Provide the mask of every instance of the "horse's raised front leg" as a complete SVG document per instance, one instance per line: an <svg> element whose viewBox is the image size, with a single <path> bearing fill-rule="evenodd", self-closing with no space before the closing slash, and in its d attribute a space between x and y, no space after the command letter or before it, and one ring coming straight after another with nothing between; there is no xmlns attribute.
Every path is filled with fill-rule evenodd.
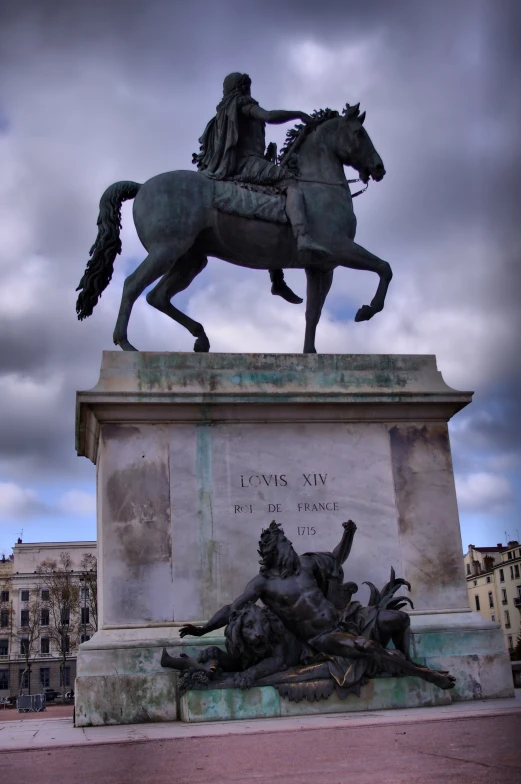
<svg viewBox="0 0 521 784"><path fill-rule="evenodd" d="M389 263L372 254L354 242L350 241L348 248L339 257L335 255L335 260L339 265L353 269L364 270L375 272L379 277L379 283L374 297L369 305L362 305L356 314L355 319L357 322L368 320L384 308L385 300L389 284L392 278L392 271Z"/></svg>
<svg viewBox="0 0 521 784"><path fill-rule="evenodd" d="M176 261L174 265L152 290L148 293L146 298L148 303L186 328L196 339L194 346L194 352L209 352L210 344L202 324L196 322L171 304L170 300L176 294L186 289L194 279L207 265L207 259L205 255L191 250Z"/></svg>
<svg viewBox="0 0 521 784"><path fill-rule="evenodd" d="M313 268L306 268L307 283L306 316L306 325L304 347L303 353L316 353L315 342L316 329L319 321L324 303L331 286L333 278L333 270L325 271Z"/></svg>

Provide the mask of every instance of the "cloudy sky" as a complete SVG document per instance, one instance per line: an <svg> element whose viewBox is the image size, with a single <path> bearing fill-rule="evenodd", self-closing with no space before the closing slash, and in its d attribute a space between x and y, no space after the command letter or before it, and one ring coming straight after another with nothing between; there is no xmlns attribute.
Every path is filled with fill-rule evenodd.
<svg viewBox="0 0 521 784"><path fill-rule="evenodd" d="M358 224L357 242L390 262L395 273L384 312L368 323L353 324L353 313L373 295L377 279L371 274L338 269L318 332L318 351L357 353L435 353L446 381L455 388L475 390L474 403L455 418L451 430L464 548L518 538L521 495L520 226L521 102L519 58L520 4L514 0L287 0L44 0L0 0L0 553L7 553L22 529L24 541L95 538L94 466L74 454L74 391L91 387L97 382L101 351L112 348L112 333L124 278L145 256L133 227L129 203L123 209L123 249L111 284L91 318L79 324L75 314L76 287L95 239L99 196L110 183L124 178L143 182L159 172L189 167L197 140L221 96L223 76L234 70L251 74L254 95L263 107L310 110L359 102L367 112L366 128L385 163L388 175L355 202ZM215 351L301 351L304 323L303 310L270 295L268 273L242 270L214 259L177 303L193 317L203 321ZM142 298L134 308L128 337L140 350L191 350L193 338L164 315L151 309ZM294 271L286 277L299 294L305 291L304 272ZM278 126L267 137L281 144L286 128Z"/></svg>

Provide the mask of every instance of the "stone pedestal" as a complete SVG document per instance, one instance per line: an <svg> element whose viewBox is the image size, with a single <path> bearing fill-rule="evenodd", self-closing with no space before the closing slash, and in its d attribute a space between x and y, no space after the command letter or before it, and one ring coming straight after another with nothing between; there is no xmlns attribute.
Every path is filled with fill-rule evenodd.
<svg viewBox="0 0 521 784"><path fill-rule="evenodd" d="M181 696L179 702L180 720L193 723L200 722L310 715L439 706L452 704L451 693L415 677L406 677L400 678L374 678L361 688L360 696L354 694L340 700L335 693L326 699L315 701L302 700L295 702L282 698L274 686L254 687L246 690L234 689L214 689L189 691Z"/></svg>
<svg viewBox="0 0 521 784"><path fill-rule="evenodd" d="M178 629L182 623L206 620L222 605L231 601L258 570L257 542L262 528L273 518L283 525L297 552L332 550L341 537L341 522L351 518L359 525L345 575L361 586L356 598L367 601L366 579L380 587L388 580L390 566L412 583L414 641L416 658L461 672L456 699L511 694L513 680L499 627L469 611L447 424L450 417L470 402L472 393L453 391L444 382L432 356L170 354L131 352L104 352L100 380L95 389L77 394L77 451L97 464L100 631L79 649L76 696L77 724L118 723L175 718L175 674L159 667L161 649L194 651L223 637L179 640ZM120 685L107 700L107 682Z"/></svg>

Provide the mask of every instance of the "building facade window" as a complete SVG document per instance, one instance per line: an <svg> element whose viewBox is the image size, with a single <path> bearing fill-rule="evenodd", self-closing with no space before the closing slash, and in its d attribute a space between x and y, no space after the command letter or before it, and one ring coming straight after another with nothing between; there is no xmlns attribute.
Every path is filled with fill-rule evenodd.
<svg viewBox="0 0 521 784"><path fill-rule="evenodd" d="M508 646L509 650L513 650L513 637L514 636L510 635L508 637Z"/></svg>
<svg viewBox="0 0 521 784"><path fill-rule="evenodd" d="M22 609L21 612L21 627L25 627L29 625L29 610L27 609Z"/></svg>
<svg viewBox="0 0 521 784"><path fill-rule="evenodd" d="M70 651L70 639L69 635L67 635L62 638L61 644L62 642L62 652L69 653Z"/></svg>
<svg viewBox="0 0 521 784"><path fill-rule="evenodd" d="M41 614L40 625L43 626L48 626L49 624L49 609L47 608L42 608L41 610Z"/></svg>
<svg viewBox="0 0 521 784"><path fill-rule="evenodd" d="M19 689L30 689L30 670L23 668L19 668Z"/></svg>
<svg viewBox="0 0 521 784"><path fill-rule="evenodd" d="M491 616L491 620L494 621L496 620L495 616L493 613Z"/></svg>
<svg viewBox="0 0 521 784"><path fill-rule="evenodd" d="M7 657L8 655L8 651L9 643L8 639L4 638L0 640L0 657L3 656Z"/></svg>
<svg viewBox="0 0 521 784"><path fill-rule="evenodd" d="M473 582L475 587L476 585L477 587L477 580L475 580Z"/></svg>
<svg viewBox="0 0 521 784"><path fill-rule="evenodd" d="M63 626L68 626L70 622L70 617L69 610L63 610L63 611L61 615L61 622Z"/></svg>
<svg viewBox="0 0 521 784"><path fill-rule="evenodd" d="M45 602L48 602L49 600L49 589L42 589L41 594L41 600Z"/></svg>
<svg viewBox="0 0 521 784"><path fill-rule="evenodd" d="M514 578L514 572L512 564L510 567L510 576L513 581Z"/></svg>
<svg viewBox="0 0 521 784"><path fill-rule="evenodd" d="M89 608L87 607L82 607L81 610L81 624L88 624L89 622Z"/></svg>
<svg viewBox="0 0 521 784"><path fill-rule="evenodd" d="M25 655L28 653L29 649L29 639L27 638L22 638L20 641L20 653L21 655Z"/></svg>
<svg viewBox="0 0 521 784"><path fill-rule="evenodd" d="M516 579L519 579L520 575L519 565L517 563L514 567L514 574Z"/></svg>
<svg viewBox="0 0 521 784"><path fill-rule="evenodd" d="M510 622L510 618L509 611L507 610L505 610L505 628L510 628L511 624Z"/></svg>
<svg viewBox="0 0 521 784"><path fill-rule="evenodd" d="M479 596L476 595L475 598L476 611L480 612L480 603Z"/></svg>
<svg viewBox="0 0 521 784"><path fill-rule="evenodd" d="M491 582L491 579L490 575L487 575L486 582L489 583Z"/></svg>
<svg viewBox="0 0 521 784"><path fill-rule="evenodd" d="M70 687L70 678L71 670L70 666L65 666L64 671L60 670L60 687Z"/></svg>
<svg viewBox="0 0 521 784"><path fill-rule="evenodd" d="M9 610L3 610L1 611L0 612L0 627L3 628L8 628L9 626L9 619L10 615Z"/></svg>
<svg viewBox="0 0 521 784"><path fill-rule="evenodd" d="M40 684L41 688L46 688L50 687L50 667L40 667Z"/></svg>
<svg viewBox="0 0 521 784"><path fill-rule="evenodd" d="M41 640L41 653L44 654L49 654L50 652L50 642L48 637L42 637Z"/></svg>
<svg viewBox="0 0 521 784"><path fill-rule="evenodd" d="M3 602L8 602L9 600L9 591L7 590L2 590L0 594L0 601Z"/></svg>
<svg viewBox="0 0 521 784"><path fill-rule="evenodd" d="M493 608L494 606L493 596L492 592L488 592L489 608Z"/></svg>
<svg viewBox="0 0 521 784"><path fill-rule="evenodd" d="M88 597L88 588L86 587L82 587L80 590L80 597L82 602L83 602L87 601Z"/></svg>
<svg viewBox="0 0 521 784"><path fill-rule="evenodd" d="M512 552L508 552L508 560L511 560L512 558Z"/></svg>
<svg viewBox="0 0 521 784"><path fill-rule="evenodd" d="M504 582L505 578L504 577L504 569L499 569L499 572L500 582Z"/></svg>
<svg viewBox="0 0 521 784"><path fill-rule="evenodd" d="M466 571L467 575L470 575L471 573L471 568L470 564L467 564L466 567Z"/></svg>
<svg viewBox="0 0 521 784"><path fill-rule="evenodd" d="M24 602L28 602L29 600L29 590L21 590L21 601Z"/></svg>
<svg viewBox="0 0 521 784"><path fill-rule="evenodd" d="M507 604L508 602L507 596L506 589L502 589L502 602L503 604Z"/></svg>
<svg viewBox="0 0 521 784"><path fill-rule="evenodd" d="M9 672L6 668L5 670L0 669L0 690L5 690L9 689Z"/></svg>

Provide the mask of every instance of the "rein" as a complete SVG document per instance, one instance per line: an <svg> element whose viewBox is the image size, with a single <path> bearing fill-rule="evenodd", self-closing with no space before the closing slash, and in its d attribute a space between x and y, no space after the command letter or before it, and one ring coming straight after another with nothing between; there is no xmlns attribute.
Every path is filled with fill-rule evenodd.
<svg viewBox="0 0 521 784"><path fill-rule="evenodd" d="M340 186L344 187L350 183L362 182L361 178L351 179L345 180L341 182L329 182L309 179L298 177L297 176L296 180L302 182L306 182L310 183L336 186ZM367 190L369 183L369 179L364 187L350 196L354 198L365 192Z"/></svg>
<svg viewBox="0 0 521 784"><path fill-rule="evenodd" d="M369 179L364 188L360 189L360 190L353 194L351 194L352 198L354 198L365 192L368 188L369 183ZM353 179L347 180L348 183L352 183L361 182L361 178L355 178L357 179Z"/></svg>

